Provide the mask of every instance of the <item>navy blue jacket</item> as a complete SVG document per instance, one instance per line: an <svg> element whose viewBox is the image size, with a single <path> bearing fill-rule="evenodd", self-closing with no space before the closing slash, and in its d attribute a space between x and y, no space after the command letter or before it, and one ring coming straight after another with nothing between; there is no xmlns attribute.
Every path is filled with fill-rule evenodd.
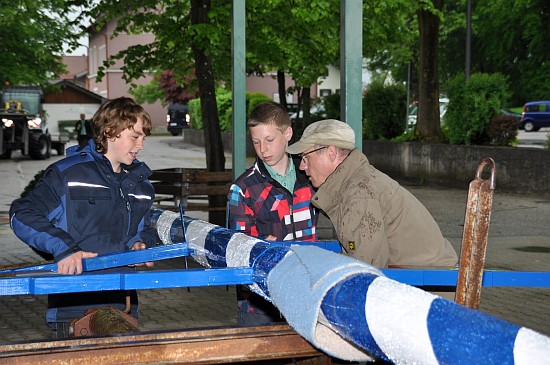
<svg viewBox="0 0 550 365"><path fill-rule="evenodd" d="M42 178L28 195L13 202L10 211L10 221L12 229L21 240L40 251L52 254L56 262L77 251L87 251L102 254L128 251L136 241L142 241L150 247L156 243L156 233L149 223L149 210L154 200L154 189L147 179L151 174L151 170L142 162L136 161L130 166L123 166L123 172L118 176L114 173L110 163L103 155L95 151L95 145L92 139L87 146L80 150L75 146L67 149L67 157L51 165L46 169Z"/></svg>
<svg viewBox="0 0 550 365"><path fill-rule="evenodd" d="M20 239L37 250L51 254L58 261L77 251L95 252L102 254L128 251L136 241L142 241L150 247L156 243L157 237L155 229L150 226L149 211L154 199L154 190L147 178L153 173L145 164L136 160L129 166L122 166L124 172L115 174L109 161L101 154L96 152L94 140L90 140L88 145L81 150L76 146L67 149L67 157L51 165L46 169L42 178L28 195L13 202L10 211L10 223L13 230ZM126 309L129 294L132 306L130 313L137 318L137 295L135 291L119 291L92 292L57 294L48 296L47 322L64 322L84 316L86 310L104 306L113 306L122 310ZM128 271L136 268L122 267L109 271Z"/></svg>

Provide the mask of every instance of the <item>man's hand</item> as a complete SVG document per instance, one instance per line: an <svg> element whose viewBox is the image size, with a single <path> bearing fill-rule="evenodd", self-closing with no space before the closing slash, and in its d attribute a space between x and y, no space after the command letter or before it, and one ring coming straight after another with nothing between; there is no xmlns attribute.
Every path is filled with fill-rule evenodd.
<svg viewBox="0 0 550 365"><path fill-rule="evenodd" d="M58 266L57 273L62 274L68 275L81 274L82 272L82 259L87 258L92 258L97 256L97 253L89 252L79 251L63 259L57 263L57 268Z"/></svg>
<svg viewBox="0 0 550 365"><path fill-rule="evenodd" d="M264 238L264 240L269 241L276 241L276 237L272 235L268 235L268 236Z"/></svg>
<svg viewBox="0 0 550 365"><path fill-rule="evenodd" d="M135 242L131 249L132 250L143 250L147 248L147 246L144 242L138 241L136 242ZM146 262L144 263L143 263L131 265L128 265L132 267L137 266L141 266L146 265L144 266L150 267L154 266L154 262Z"/></svg>

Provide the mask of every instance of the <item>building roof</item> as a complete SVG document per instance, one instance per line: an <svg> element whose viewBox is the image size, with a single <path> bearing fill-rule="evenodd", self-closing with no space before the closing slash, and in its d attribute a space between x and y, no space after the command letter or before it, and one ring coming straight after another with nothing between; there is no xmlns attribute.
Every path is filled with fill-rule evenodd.
<svg viewBox="0 0 550 365"><path fill-rule="evenodd" d="M67 103L71 104L82 103L96 103L101 104L107 100L106 98L82 87L70 80L64 79L60 80L52 80L51 84L59 86L62 91L50 92L46 93L44 96L45 103Z"/></svg>

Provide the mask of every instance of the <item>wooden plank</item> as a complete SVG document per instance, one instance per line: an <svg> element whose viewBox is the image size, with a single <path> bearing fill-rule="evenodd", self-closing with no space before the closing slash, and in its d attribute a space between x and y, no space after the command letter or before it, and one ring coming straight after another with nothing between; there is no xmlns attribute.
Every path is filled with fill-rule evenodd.
<svg viewBox="0 0 550 365"><path fill-rule="evenodd" d="M187 186L186 184L176 183L175 184L161 183L154 182L153 185L156 194L174 195L179 197L206 196L218 195L222 196L226 196L229 192L230 184L218 185L207 185L203 184L197 185L191 185Z"/></svg>
<svg viewBox="0 0 550 365"><path fill-rule="evenodd" d="M177 169L163 170L153 170L153 173L148 180L154 181L177 182L208 182L213 181L228 182L232 181L232 170L227 170L223 172L210 172L204 169L187 169L175 168Z"/></svg>
<svg viewBox="0 0 550 365"><path fill-rule="evenodd" d="M241 328L232 327L168 332L121 335L110 337L84 338L16 344L0 345L0 364L42 364L46 365L65 364L99 364L103 365L116 364L172 363L189 364L217 364L244 361L257 362L278 359L308 358L318 360L307 364L331 364L330 359L316 349L287 325Z"/></svg>
<svg viewBox="0 0 550 365"><path fill-rule="evenodd" d="M220 206L211 207L206 201L209 196L227 196L232 182L232 174L231 170L220 172L211 172L204 169L176 168L154 170L150 180L152 183L156 194L165 195L161 198L155 199L155 203L172 200L176 206L181 203L182 207L185 211L223 211L227 209L225 203ZM206 203L189 203L189 199L204 199Z"/></svg>

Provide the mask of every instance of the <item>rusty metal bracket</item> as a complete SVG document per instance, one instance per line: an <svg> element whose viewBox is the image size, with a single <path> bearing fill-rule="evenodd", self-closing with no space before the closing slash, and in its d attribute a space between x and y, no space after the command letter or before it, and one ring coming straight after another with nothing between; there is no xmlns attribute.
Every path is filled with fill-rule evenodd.
<svg viewBox="0 0 550 365"><path fill-rule="evenodd" d="M455 302L466 306L475 309L479 308L484 266L485 262L487 241L495 182L495 164L492 158L486 157L481 160L476 171L475 179L470 183L465 218L455 298ZM490 169L490 178L484 180L482 177L483 170L487 165Z"/></svg>

